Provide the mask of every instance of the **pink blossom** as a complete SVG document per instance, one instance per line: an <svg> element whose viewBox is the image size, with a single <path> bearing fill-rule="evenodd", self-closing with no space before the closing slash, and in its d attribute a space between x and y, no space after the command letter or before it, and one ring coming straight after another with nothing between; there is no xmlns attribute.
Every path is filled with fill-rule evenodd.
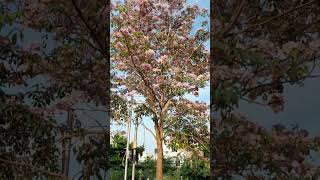
<svg viewBox="0 0 320 180"><path fill-rule="evenodd" d="M181 83L183 82L177 82L175 85L175 87L180 88L189 89L193 86L190 86L190 84L185 82Z"/></svg>
<svg viewBox="0 0 320 180"><path fill-rule="evenodd" d="M149 37L147 36L143 36L143 38L145 41L149 41Z"/></svg>
<svg viewBox="0 0 320 180"><path fill-rule="evenodd" d="M127 95L128 96L132 97L134 95L133 92L128 92Z"/></svg>
<svg viewBox="0 0 320 180"><path fill-rule="evenodd" d="M147 0L137 0L137 2L141 4L141 5L147 3L149 1Z"/></svg>
<svg viewBox="0 0 320 180"><path fill-rule="evenodd" d="M146 56L150 57L154 55L155 54L154 50L150 49L149 49L145 52Z"/></svg>
<svg viewBox="0 0 320 180"><path fill-rule="evenodd" d="M120 32L116 32L115 31L114 36L118 38L122 37L122 33Z"/></svg>
<svg viewBox="0 0 320 180"><path fill-rule="evenodd" d="M197 31L204 31L204 28L200 27L202 28L198 28Z"/></svg>
<svg viewBox="0 0 320 180"><path fill-rule="evenodd" d="M207 13L208 11L208 9L207 8L203 8L202 11L202 13Z"/></svg>
<svg viewBox="0 0 320 180"><path fill-rule="evenodd" d="M184 82L183 85L185 87L190 87L189 83Z"/></svg>
<svg viewBox="0 0 320 180"><path fill-rule="evenodd" d="M120 31L125 35L129 35L129 32L128 28L121 28Z"/></svg>
<svg viewBox="0 0 320 180"><path fill-rule="evenodd" d="M161 72L161 69L157 68L155 68L154 67L153 72Z"/></svg>
<svg viewBox="0 0 320 180"><path fill-rule="evenodd" d="M177 36L178 40L183 41L187 40L186 39L185 37L181 36Z"/></svg>
<svg viewBox="0 0 320 180"><path fill-rule="evenodd" d="M118 69L121 70L125 70L126 68L126 64L122 62L120 62L117 66Z"/></svg>
<svg viewBox="0 0 320 180"><path fill-rule="evenodd" d="M158 60L159 63L167 64L168 56L166 55L162 55Z"/></svg>
<svg viewBox="0 0 320 180"><path fill-rule="evenodd" d="M120 49L122 48L123 44L120 42L119 42L115 44L115 48Z"/></svg>
<svg viewBox="0 0 320 180"><path fill-rule="evenodd" d="M160 87L159 84L153 84L153 88L157 90L159 90Z"/></svg>
<svg viewBox="0 0 320 180"><path fill-rule="evenodd" d="M135 64L136 63L139 61L139 57L135 56L133 56L133 60Z"/></svg>
<svg viewBox="0 0 320 180"><path fill-rule="evenodd" d="M197 77L198 76L194 74L190 74L190 76L192 79L196 79Z"/></svg>
<svg viewBox="0 0 320 180"><path fill-rule="evenodd" d="M203 76L202 74L198 76L197 80L203 80L204 76L204 74Z"/></svg>
<svg viewBox="0 0 320 180"><path fill-rule="evenodd" d="M151 65L147 63L143 63L141 66L141 67L144 71L148 71L152 69L152 66Z"/></svg>
<svg viewBox="0 0 320 180"><path fill-rule="evenodd" d="M207 50L204 50L205 55L210 55L210 54L209 50L205 49Z"/></svg>
<svg viewBox="0 0 320 180"><path fill-rule="evenodd" d="M195 96L199 96L199 91L194 91L193 94Z"/></svg>
<svg viewBox="0 0 320 180"><path fill-rule="evenodd" d="M187 103L186 106L191 109L192 107L193 109L193 105L191 103Z"/></svg>
<svg viewBox="0 0 320 180"><path fill-rule="evenodd" d="M178 84L177 82L175 86L178 88L183 88L184 86L184 84L180 82L178 82Z"/></svg>

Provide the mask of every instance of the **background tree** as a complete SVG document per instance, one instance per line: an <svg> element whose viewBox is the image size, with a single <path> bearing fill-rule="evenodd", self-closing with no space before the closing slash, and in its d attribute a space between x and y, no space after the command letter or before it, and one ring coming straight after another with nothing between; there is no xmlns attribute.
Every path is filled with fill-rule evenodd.
<svg viewBox="0 0 320 180"><path fill-rule="evenodd" d="M12 156L5 156L9 149L3 148L0 155L5 158L1 163L10 164L4 173L10 172L12 176L6 178L21 176L28 177L25 173L19 172L16 167L30 169L34 172L42 172L44 177L50 175L63 176L67 174L60 166L56 166L59 162L57 156L64 157L65 148L59 144L70 144L74 137L78 138L90 134L95 134L100 131L91 130L86 127L87 123L79 125L81 121L76 117L72 126L63 120L59 113L66 116L66 112L83 110L108 112L110 99L108 91L110 86L109 75L109 45L108 41L109 15L109 1L91 1L89 5L84 1L52 1L48 0L34 1L26 0L22 1L4 1L0 3L1 16L0 21L0 42L1 50L0 73L1 81L0 85L1 99L5 103L1 108L3 115L1 121L1 127L4 133L1 139L5 146L13 146ZM24 138L25 153L33 155L23 162L15 160L20 160L19 147L14 145L20 138ZM104 106L106 110L99 110L97 105L92 109L85 109L77 108L76 103L85 103L85 101ZM22 126L28 127L23 134L13 132ZM103 167L105 171L108 167L106 158ZM106 138L106 150L108 150L109 138ZM29 177L36 177L39 173L33 173ZM4 139L12 139L17 141L8 142ZM103 134L109 130L103 130ZM16 103L7 103L12 101ZM14 112L15 115L9 114ZM35 140L35 144L31 143Z"/></svg>
<svg viewBox="0 0 320 180"><path fill-rule="evenodd" d="M185 160L179 170L179 175L185 179L190 179L198 180L203 179L201 180L209 179L210 175L210 167L209 158L207 157L199 157L199 155L195 153L191 155L191 157Z"/></svg>
<svg viewBox="0 0 320 180"><path fill-rule="evenodd" d="M9 179L15 177L19 179L37 177L47 177L58 178L62 175L57 174L58 166L58 148L55 139L55 135L57 134L57 130L52 125L53 121L46 122L40 117L32 113L27 106L19 104L18 102L13 102L11 97L11 100L6 99L6 101L1 101L0 112L1 119L0 124L1 133L0 136L0 142L1 146L0 151L0 157L1 165L0 178Z"/></svg>
<svg viewBox="0 0 320 180"><path fill-rule="evenodd" d="M316 71L319 58L319 49L320 45L319 36L319 8L318 1L249 1L245 0L241 1L217 1L211 2L211 11L212 17L211 22L211 93L212 97L211 111L213 115L210 122L211 126L211 157L212 177L216 177L223 176L223 173L230 178L234 172L228 172L227 168L221 168L226 171L218 172L224 163L223 157L219 158L219 152L229 143L238 138L234 136L224 136L230 132L224 128L223 121L227 121L231 127L240 125L233 120L235 115L232 111L237 107L240 100L251 102L271 107L276 112L281 111L284 107L283 92L284 84L296 84L303 85L303 79L317 77ZM271 166L253 160L253 166L268 167L261 172L274 172L277 178L286 178L287 172L279 171L275 172L275 169L267 168ZM237 158L242 158L241 163L249 156L256 154L248 149L247 154L238 154L239 150L235 144L228 146L236 148L231 151L230 149L222 153L235 153ZM238 168L245 164L233 163L234 171L244 176ZM275 166L280 169L286 168L286 164L278 163ZM259 146L264 146L264 141L258 141ZM285 151L292 149L291 147L283 147ZM264 148L262 152L267 153L269 148ZM249 178L257 178L260 176L256 174ZM290 142L294 145L289 137L285 137ZM240 139L245 139L247 136L240 136ZM221 123L217 124L220 117L222 119ZM240 123L249 123L247 120ZM246 166L250 171L251 166ZM276 137L271 141L277 141ZM279 151L277 155L282 156ZM301 177L306 175L299 174ZM249 128L247 131L252 132ZM299 136L297 139L303 138ZM231 158L231 161L236 159ZM308 171L301 171L305 173Z"/></svg>
<svg viewBox="0 0 320 180"><path fill-rule="evenodd" d="M316 161L319 148L318 137L313 137L309 135L307 131L296 126L287 129L284 125L278 124L274 125L271 130L265 128L257 124L250 121L245 117L238 114L234 114L230 117L216 122L215 141L214 157L213 162L215 166L211 171L214 175L213 177L219 177L228 179L233 178L240 177L248 179L297 179L301 178L310 179L319 177L320 168Z"/></svg>
<svg viewBox="0 0 320 180"><path fill-rule="evenodd" d="M209 33L203 28L201 28L192 33L195 18L200 15L206 16L207 12L196 6L187 5L185 0L167 1L150 0L140 1L130 0L123 3L118 2L113 5L111 23L113 29L111 39L111 51L112 69L115 74L114 83L118 85L116 92L135 96L143 96L144 103L139 105L146 115L152 118L155 126L155 137L158 151L157 156L157 179L163 179L163 143L165 128L175 121L193 119L205 122L207 118L206 110L207 106L198 102L193 102L184 98L184 94L191 93L198 94L198 89L205 86L208 79L208 51L205 50L204 42L208 41ZM203 22L202 27L206 27L208 22Z"/></svg>

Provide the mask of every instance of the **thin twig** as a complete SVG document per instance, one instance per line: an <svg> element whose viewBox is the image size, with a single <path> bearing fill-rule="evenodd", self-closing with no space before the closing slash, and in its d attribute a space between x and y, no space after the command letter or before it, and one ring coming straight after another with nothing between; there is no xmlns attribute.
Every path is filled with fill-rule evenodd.
<svg viewBox="0 0 320 180"><path fill-rule="evenodd" d="M282 13L267 19L259 23L254 24L240 31L234 33L230 33L225 36L235 35L238 34L243 33L253 28L255 28L266 24L283 16L284 16L288 15L294 11L298 10L305 7L306 6L310 5L318 1L319 0L315 0L308 2L292 8L287 11L286 11Z"/></svg>
<svg viewBox="0 0 320 180"><path fill-rule="evenodd" d="M248 99L244 97L240 97L241 100L247 101L247 102L256 104L264 106L268 106L268 104L263 103L256 101Z"/></svg>

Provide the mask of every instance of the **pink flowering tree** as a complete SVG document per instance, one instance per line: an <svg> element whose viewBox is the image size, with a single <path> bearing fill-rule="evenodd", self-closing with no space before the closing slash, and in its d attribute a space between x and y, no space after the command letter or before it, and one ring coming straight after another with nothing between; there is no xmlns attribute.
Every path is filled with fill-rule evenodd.
<svg viewBox="0 0 320 180"><path fill-rule="evenodd" d="M196 119L199 121L207 122L207 105L201 103L188 100L184 95L189 94L198 95L199 88L203 88L209 79L208 59L209 54L205 47L204 43L209 39L209 32L205 29L207 22L202 22L202 27L193 32L193 25L197 16L207 16L207 11L195 5L187 5L185 0L164 1L156 0L146 0L142 1L130 0L123 3L118 2L113 4L112 11L111 24L113 29L111 37L111 59L112 69L115 75L112 83L117 85L116 92L123 95L132 95L134 99L139 96L143 97L144 103L139 105L139 109L146 115L153 119L155 130L155 137L158 151L157 156L157 160L156 179L163 179L163 143L166 130L170 128L172 123L187 121L191 119Z"/></svg>

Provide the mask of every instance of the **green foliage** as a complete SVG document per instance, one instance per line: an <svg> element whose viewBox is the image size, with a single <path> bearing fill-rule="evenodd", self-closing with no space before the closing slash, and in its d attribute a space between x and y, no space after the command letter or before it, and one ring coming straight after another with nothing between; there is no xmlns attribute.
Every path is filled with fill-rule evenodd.
<svg viewBox="0 0 320 180"><path fill-rule="evenodd" d="M82 140L78 146L73 149L76 156L77 160L80 164L84 163L84 167L82 173L82 174L88 176L93 176L102 179L101 172L106 172L109 167L109 161L108 157L109 153L107 149L108 137L109 136L105 135L100 136L96 135L97 136L90 136L84 137L87 139L82 139Z"/></svg>
<svg viewBox="0 0 320 180"><path fill-rule="evenodd" d="M16 161L21 162L42 168L49 171L56 172L58 171L58 156L59 154L58 149L55 143L56 130L52 127L51 120L47 120L35 115L29 111L27 106L12 104L5 104L1 101L0 108L0 148L0 159L3 159L10 161ZM0 178L8 179L22 177L46 177L48 174L38 173L31 170L33 169L14 167L0 161Z"/></svg>
<svg viewBox="0 0 320 180"><path fill-rule="evenodd" d="M81 91L89 102L106 105L108 101L109 77L108 62L103 57L107 58L108 51L107 39L108 15L103 11L108 2L90 1L90 5L82 3L62 0L33 2L29 1L6 0L0 2L0 110L0 157L12 162L25 164L23 165L8 165L0 162L0 179L15 179L20 175L22 179L43 178L49 178L42 172L38 172L39 169L60 173L61 151L59 144L62 131L66 132L66 126L61 119L51 120L56 117L51 113L57 109L52 108L49 114L44 111L63 98L69 97L70 93L76 91ZM104 171L108 168L107 159L109 137L93 136L85 143L83 138L80 143L73 144L75 152L78 156L78 160L86 163L85 171L92 175L98 175L100 170ZM76 120L75 124L78 128L82 127L80 121ZM89 33L91 27L95 27L93 33ZM76 9L80 9L81 18ZM77 138L82 135L87 136L81 132ZM90 160L95 164L90 166ZM41 117L45 114L50 117ZM26 39L31 42L25 43ZM30 37L25 38L26 34Z"/></svg>
<svg viewBox="0 0 320 180"><path fill-rule="evenodd" d="M111 151L112 153L110 157L110 161L111 167L122 167L123 162L125 154L127 139L123 136L118 134L113 137L113 142L111 144Z"/></svg>
<svg viewBox="0 0 320 180"><path fill-rule="evenodd" d="M137 168L138 175L138 179L140 178L144 180L145 179L150 178L148 179L152 179L155 177L156 171L156 163L155 159L151 157L147 157L144 161L138 163ZM173 164L173 160L169 158L165 158L164 161L164 174L167 179L174 178L179 175L177 173L177 169Z"/></svg>
<svg viewBox="0 0 320 180"><path fill-rule="evenodd" d="M179 170L179 175L183 177L183 179L190 180L202 180L209 179L210 173L209 159L200 158L193 154L190 159L186 159Z"/></svg>

